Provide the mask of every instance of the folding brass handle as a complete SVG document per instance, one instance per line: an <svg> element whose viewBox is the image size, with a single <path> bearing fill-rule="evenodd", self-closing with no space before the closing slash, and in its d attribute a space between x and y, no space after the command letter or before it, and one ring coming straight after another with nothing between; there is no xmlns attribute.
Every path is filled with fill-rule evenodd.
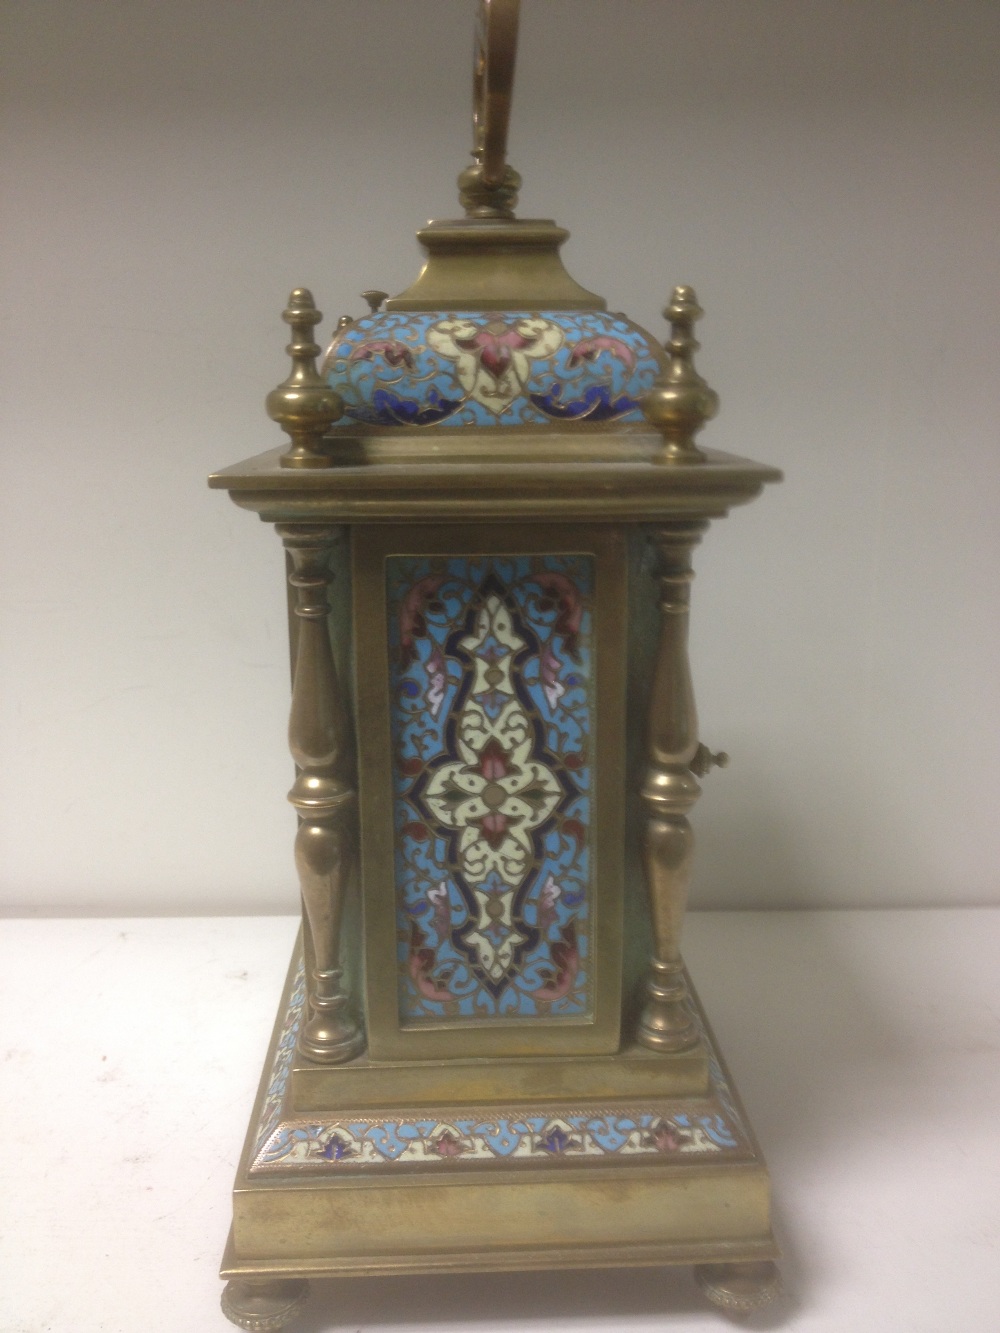
<svg viewBox="0 0 1000 1333"><path fill-rule="evenodd" d="M507 138L512 97L519 18L519 0L481 0L475 37L473 79L473 153L480 165L484 185L496 187L503 182L506 168Z"/></svg>

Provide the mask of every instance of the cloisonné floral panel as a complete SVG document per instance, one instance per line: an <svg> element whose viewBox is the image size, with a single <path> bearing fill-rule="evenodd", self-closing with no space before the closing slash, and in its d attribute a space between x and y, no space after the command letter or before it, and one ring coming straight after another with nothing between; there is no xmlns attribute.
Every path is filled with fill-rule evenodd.
<svg viewBox="0 0 1000 1333"><path fill-rule="evenodd" d="M365 962L364 1002L370 1052L378 1060L604 1053L618 1049L621 1020L626 574L624 534L614 525L461 523L356 526L352 533L354 648Z"/></svg>
<svg viewBox="0 0 1000 1333"><path fill-rule="evenodd" d="M322 371L343 398L346 424L362 423L383 429L402 426L430 428L558 426L567 422L624 423L643 421L640 402L662 369L663 353L649 334L620 315L599 311L448 312L386 311L354 320L335 336Z"/></svg>
<svg viewBox="0 0 1000 1333"><path fill-rule="evenodd" d="M395 556L386 561L399 1013L403 1025L473 1018L478 1020L552 1018L585 1019L592 1013L592 853L594 694L593 609L594 561L591 555L544 553L519 555Z"/></svg>

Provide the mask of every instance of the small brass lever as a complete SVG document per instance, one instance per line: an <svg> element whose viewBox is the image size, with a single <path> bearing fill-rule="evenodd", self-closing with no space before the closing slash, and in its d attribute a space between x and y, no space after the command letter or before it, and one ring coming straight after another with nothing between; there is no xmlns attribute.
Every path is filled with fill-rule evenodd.
<svg viewBox="0 0 1000 1333"><path fill-rule="evenodd" d="M705 776L712 767L726 768L730 761L730 756L724 750L713 754L708 747L703 744L699 744L698 748L689 766L691 772L700 777Z"/></svg>

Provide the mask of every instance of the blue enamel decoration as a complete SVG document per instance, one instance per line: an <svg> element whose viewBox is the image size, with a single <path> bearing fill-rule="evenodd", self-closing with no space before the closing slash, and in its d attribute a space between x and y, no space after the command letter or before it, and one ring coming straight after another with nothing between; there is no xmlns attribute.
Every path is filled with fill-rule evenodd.
<svg viewBox="0 0 1000 1333"><path fill-rule="evenodd" d="M641 422L640 396L651 387L663 364L663 351L645 331L623 317L599 311L535 312L385 312L355 320L337 335L324 360L324 374L346 405L342 431L358 425L373 427L447 427L544 426L566 421Z"/></svg>
<svg viewBox="0 0 1000 1333"><path fill-rule="evenodd" d="M592 1011L591 884L593 800L590 746L593 702L592 630L593 556L543 555L389 558L387 562L400 1017L404 1025L460 1019L585 1018Z"/></svg>

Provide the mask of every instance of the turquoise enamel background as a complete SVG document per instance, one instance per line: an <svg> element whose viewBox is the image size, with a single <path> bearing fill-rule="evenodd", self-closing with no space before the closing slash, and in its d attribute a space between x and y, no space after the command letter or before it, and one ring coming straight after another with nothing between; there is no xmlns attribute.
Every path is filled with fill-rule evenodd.
<svg viewBox="0 0 1000 1333"><path fill-rule="evenodd" d="M568 422L641 422L640 396L651 387L661 367L662 351L643 329L620 316L597 311L485 313L481 312L387 312L355 320L337 336L324 361L324 375L345 401L344 425L441 427L550 426Z"/></svg>
<svg viewBox="0 0 1000 1333"><path fill-rule="evenodd" d="M391 556L386 561L389 642L399 1019L405 1027L460 1020L553 1018L587 1020L593 1011L592 952L593 889L592 880L594 654L593 641L594 557L580 554Z"/></svg>

